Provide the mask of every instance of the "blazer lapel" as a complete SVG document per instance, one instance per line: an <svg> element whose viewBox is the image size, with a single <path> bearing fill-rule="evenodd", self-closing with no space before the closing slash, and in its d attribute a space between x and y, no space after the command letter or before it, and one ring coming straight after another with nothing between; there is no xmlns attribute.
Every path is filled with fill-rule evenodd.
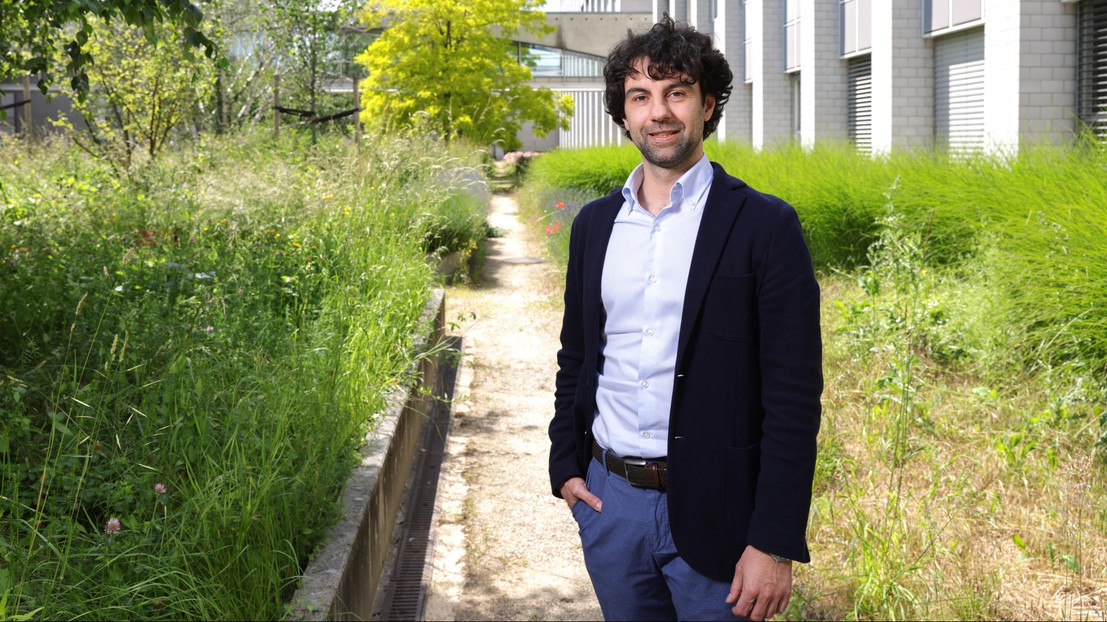
<svg viewBox="0 0 1107 622"><path fill-rule="evenodd" d="M680 372L689 337L699 315L710 283L717 270L717 265L730 237L734 222L745 203L745 195L737 192L746 183L725 173L721 166L713 163L714 177L706 202L691 261L683 307L676 359L676 371Z"/></svg>
<svg viewBox="0 0 1107 622"><path fill-rule="evenodd" d="M583 277L583 318L586 338L596 340L591 344L597 348L605 319L603 311L601 288L606 252L617 214L624 202L621 191L608 196L608 200L596 205L596 213L589 224L585 259L582 265L587 269Z"/></svg>

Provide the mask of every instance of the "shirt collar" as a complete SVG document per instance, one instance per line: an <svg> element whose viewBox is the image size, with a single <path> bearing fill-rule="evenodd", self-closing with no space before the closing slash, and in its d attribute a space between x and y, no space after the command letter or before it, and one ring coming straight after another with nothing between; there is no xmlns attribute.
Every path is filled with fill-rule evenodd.
<svg viewBox="0 0 1107 622"><path fill-rule="evenodd" d="M670 191L670 202L674 204L680 203L688 205L692 211L702 207L706 194L712 183L714 171L706 154L704 154L699 161L677 180ZM629 175L621 191L625 201L625 208L628 214L638 205L637 193L641 186L644 176L644 165L640 163Z"/></svg>

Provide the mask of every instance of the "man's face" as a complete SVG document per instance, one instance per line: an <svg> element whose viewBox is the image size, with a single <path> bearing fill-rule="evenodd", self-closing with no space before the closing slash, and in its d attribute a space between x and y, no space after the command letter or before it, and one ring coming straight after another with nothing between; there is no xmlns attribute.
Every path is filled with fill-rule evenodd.
<svg viewBox="0 0 1107 622"><path fill-rule="evenodd" d="M703 99L699 83L688 85L681 81L679 76L669 76L656 81L647 75L648 59L644 58L635 63L637 71L627 76L624 87L625 102L624 111L624 125L646 162L660 168L684 172L702 157L703 130L704 122L712 117L715 105L714 96Z"/></svg>

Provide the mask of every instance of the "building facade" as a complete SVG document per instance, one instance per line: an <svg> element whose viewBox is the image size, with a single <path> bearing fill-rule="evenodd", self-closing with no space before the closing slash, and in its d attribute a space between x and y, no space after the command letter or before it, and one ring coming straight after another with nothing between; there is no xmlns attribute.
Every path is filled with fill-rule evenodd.
<svg viewBox="0 0 1107 622"><path fill-rule="evenodd" d="M1011 153L1024 144L1065 142L1087 128L1107 139L1107 0L650 0L647 15L645 2L577 2L549 3L546 9L577 7L576 11L547 13L560 30L575 25L565 17L622 13L629 23L658 20L665 12L713 36L735 71L734 90L719 129L721 139L746 141L759 148L792 141L808 146L818 141L848 141L864 152L879 154L902 148L947 148L960 152ZM571 129L557 137L557 145L570 147L617 142L620 137L588 130L611 119L595 119L603 104L579 84L569 91L578 103ZM627 30L610 28L610 37L595 42L587 53L600 58Z"/></svg>

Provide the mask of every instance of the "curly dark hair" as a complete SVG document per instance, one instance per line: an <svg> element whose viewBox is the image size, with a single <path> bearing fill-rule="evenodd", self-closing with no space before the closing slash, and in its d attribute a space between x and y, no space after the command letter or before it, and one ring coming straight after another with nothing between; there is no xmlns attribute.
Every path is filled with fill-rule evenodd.
<svg viewBox="0 0 1107 622"><path fill-rule="evenodd" d="M725 56L715 48L709 35L698 32L688 24L676 22L666 13L661 20L645 33L635 34L631 32L611 50L604 68L605 88L604 102L606 111L623 130L628 139L630 135L625 126L625 81L628 76L637 73L635 66L640 59L649 58L648 75L655 80L680 75L688 85L700 82L703 101L709 95L713 95L716 103L713 116L704 123L703 138L710 136L717 127L731 92L733 75Z"/></svg>

